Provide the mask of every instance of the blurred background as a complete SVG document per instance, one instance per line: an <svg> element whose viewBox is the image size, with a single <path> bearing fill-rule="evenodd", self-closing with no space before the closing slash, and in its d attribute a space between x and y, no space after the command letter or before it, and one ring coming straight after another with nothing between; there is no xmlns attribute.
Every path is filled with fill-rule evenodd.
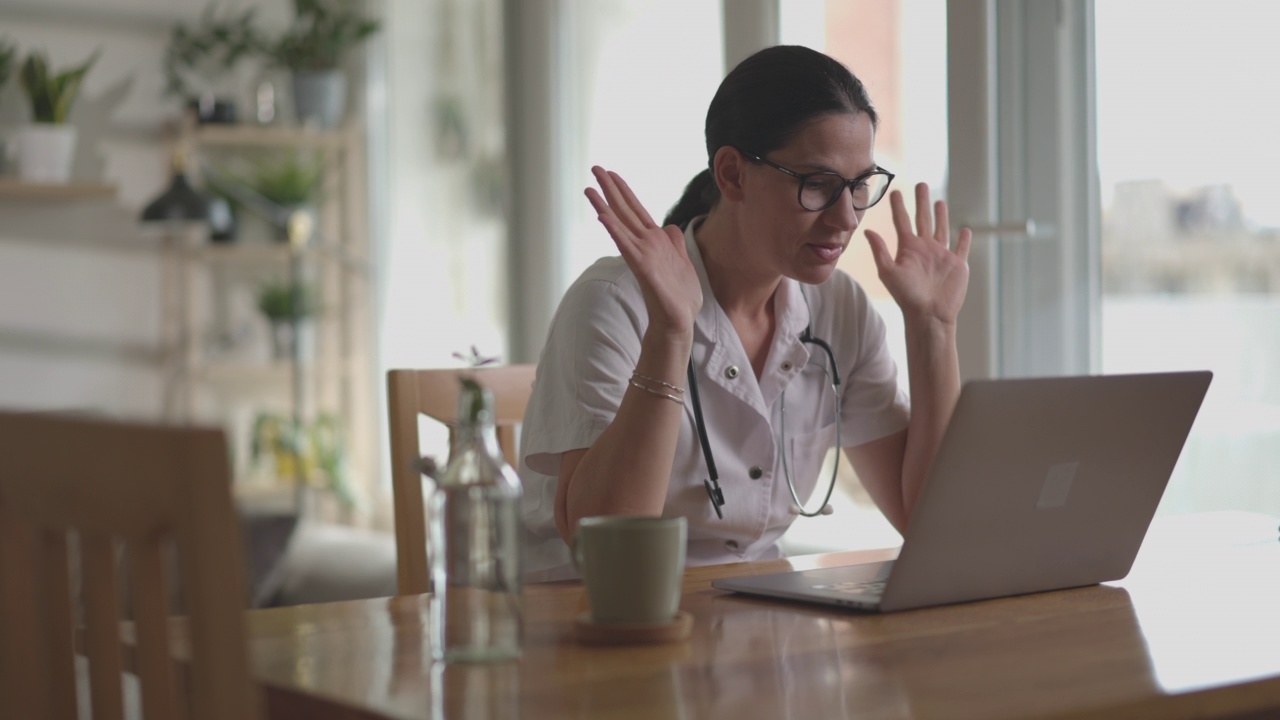
<svg viewBox="0 0 1280 720"><path fill-rule="evenodd" d="M978 228L970 293L960 331L966 378L1211 368L1216 378L1164 498L1162 514L1230 508L1280 513L1280 221L1272 128L1279 49L1264 36L1280 12L1265 0L1014 3L929 0L272 0L0 0L0 406L220 424L231 438L238 493L248 512L313 518L367 544L350 559L380 583L391 529L384 378L387 368L455 367L473 349L506 362L535 362L559 297L582 268L614 249L581 194L594 163L619 171L655 215L664 213L706 160L702 129L707 104L728 67L760 46L805 44L838 57L863 79L880 114L876 161L897 174L896 188L924 181L952 203L952 219ZM798 522L786 541L791 552L894 544L900 540L844 468L834 516ZM900 369L905 366L900 315L881 287L860 234L841 265L869 290L886 320ZM447 454L445 431L423 422L422 446L440 458ZM887 204L868 213L866 225L887 229ZM325 545L310 562L336 564Z"/></svg>

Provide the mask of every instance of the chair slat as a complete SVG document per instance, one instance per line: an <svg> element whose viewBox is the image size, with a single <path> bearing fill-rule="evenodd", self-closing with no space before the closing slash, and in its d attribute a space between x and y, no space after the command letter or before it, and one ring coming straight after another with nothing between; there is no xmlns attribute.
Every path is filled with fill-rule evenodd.
<svg viewBox="0 0 1280 720"><path fill-rule="evenodd" d="M427 567L426 536L423 502L422 476L417 467L420 458L418 436L418 403L417 377L412 371L389 371L388 376L388 403L390 418L389 428L397 558L397 591L401 594L422 594L430 591Z"/></svg>
<svg viewBox="0 0 1280 720"><path fill-rule="evenodd" d="M80 536L86 631L86 648L89 665L91 704L94 720L123 720L122 665L120 639L119 593L115 569L115 541L109 536L86 533Z"/></svg>
<svg viewBox="0 0 1280 720"><path fill-rule="evenodd" d="M47 529L43 532L38 565L42 568L45 582L42 603L45 613L45 631L50 651L46 659L49 682L51 717L60 720L74 720L78 717L76 675L73 653L74 640L72 598L67 532L61 529Z"/></svg>
<svg viewBox="0 0 1280 720"><path fill-rule="evenodd" d="M29 525L9 512L0 503L0 637L4 638L0 645L0 705L13 717L46 717L48 697L38 691L47 685L47 663L33 661L32 653L39 653L44 640L37 624L22 619L37 617L39 612L36 594L28 579L33 575L34 532Z"/></svg>
<svg viewBox="0 0 1280 720"><path fill-rule="evenodd" d="M158 536L132 542L129 546L130 556L133 564L132 583L135 623L137 638L135 653L137 670L141 686L141 697L144 714L146 718L185 718L185 708L179 705L175 692L173 665L171 657L167 618L169 614L165 577L163 547Z"/></svg>
<svg viewBox="0 0 1280 720"><path fill-rule="evenodd" d="M223 718L247 718L259 711L260 697L246 690L244 679L250 677L249 659L244 639L247 633L242 607L247 595L240 566L243 560L240 535L234 525L234 505L225 483L230 476L226 453L208 437L188 439L191 448L188 457L203 459L183 467L183 475L189 479L190 502L181 517L178 535L182 542L185 599L193 617L201 617L203 622L189 626L192 654L205 660L202 671L193 675L190 690L192 717L196 720L219 720ZM191 571L197 567L204 569L199 575Z"/></svg>

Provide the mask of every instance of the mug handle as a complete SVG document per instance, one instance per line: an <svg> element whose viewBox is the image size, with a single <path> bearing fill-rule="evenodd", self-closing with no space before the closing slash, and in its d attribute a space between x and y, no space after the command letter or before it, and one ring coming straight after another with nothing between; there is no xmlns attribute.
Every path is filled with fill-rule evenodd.
<svg viewBox="0 0 1280 720"><path fill-rule="evenodd" d="M574 533L574 535L570 549L571 558L575 568L579 575L584 574L582 569L584 562L581 541L581 531Z"/></svg>

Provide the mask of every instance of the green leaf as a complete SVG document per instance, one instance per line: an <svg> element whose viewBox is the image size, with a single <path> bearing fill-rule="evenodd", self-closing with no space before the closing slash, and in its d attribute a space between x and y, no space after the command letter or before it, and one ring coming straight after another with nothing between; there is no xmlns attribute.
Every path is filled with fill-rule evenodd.
<svg viewBox="0 0 1280 720"><path fill-rule="evenodd" d="M17 46L5 38L0 38L0 89L1 91L14 74L15 70L15 63L17 55Z"/></svg>
<svg viewBox="0 0 1280 720"><path fill-rule="evenodd" d="M100 55L100 49L80 66L70 69L51 77L47 60L43 53L33 52L28 55L20 74L21 83L31 103L34 121L59 124L66 122L72 105L78 94L84 77Z"/></svg>
<svg viewBox="0 0 1280 720"><path fill-rule="evenodd" d="M303 319L312 315L319 309L318 293L315 286L305 283L278 282L265 285L260 288L258 298L258 308L268 319L277 320Z"/></svg>
<svg viewBox="0 0 1280 720"><path fill-rule="evenodd" d="M362 16L358 6L349 0L294 0L295 20L285 33L267 47L267 53L278 65L294 71L306 71L335 69L341 65L344 55L379 28L379 21Z"/></svg>
<svg viewBox="0 0 1280 720"><path fill-rule="evenodd" d="M188 95L194 92L188 82L194 78L199 78L211 84L232 73L240 63L265 52L267 43L262 33L256 26L256 7L249 7L240 14L220 15L216 12L216 3L211 2L202 13L200 21L191 27L179 22L172 27L164 58L164 68L166 79L166 92L177 95Z"/></svg>
<svg viewBox="0 0 1280 720"><path fill-rule="evenodd" d="M302 205L316 201L323 181L324 167L323 158L307 158L297 152L287 152L268 156L258 161L249 184L257 192L277 205L288 207Z"/></svg>

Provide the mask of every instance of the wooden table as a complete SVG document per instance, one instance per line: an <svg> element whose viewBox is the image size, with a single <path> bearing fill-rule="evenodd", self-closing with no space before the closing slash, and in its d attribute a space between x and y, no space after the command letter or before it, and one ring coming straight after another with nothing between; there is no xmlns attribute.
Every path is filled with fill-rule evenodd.
<svg viewBox="0 0 1280 720"><path fill-rule="evenodd" d="M573 640L572 619L583 607L583 590L577 582L526 588L527 635L522 661L492 666L432 665L426 633L428 598L415 596L252 611L248 614L255 671L266 682L273 717L348 718L790 718L1121 718L1280 717L1280 549L1275 518L1247 513L1218 513L1157 520L1129 577L1115 584L880 616L739 596L710 589L711 578L891 558L897 550L848 552L761 563L692 568L686 574L682 607L696 618L691 640L666 646L603 648L579 645Z"/></svg>

